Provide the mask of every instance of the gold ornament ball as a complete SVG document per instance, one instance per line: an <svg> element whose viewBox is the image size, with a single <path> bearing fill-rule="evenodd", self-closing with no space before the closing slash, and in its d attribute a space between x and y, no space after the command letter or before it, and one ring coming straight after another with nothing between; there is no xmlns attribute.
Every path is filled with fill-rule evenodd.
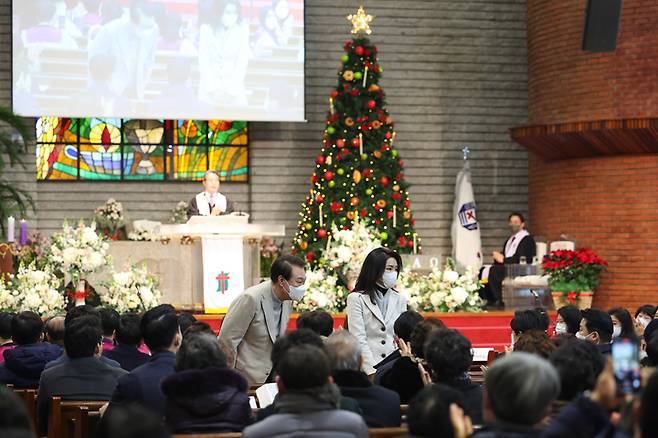
<svg viewBox="0 0 658 438"><path fill-rule="evenodd" d="M354 183L357 184L361 181L362 176L360 171L355 169L352 176Z"/></svg>
<svg viewBox="0 0 658 438"><path fill-rule="evenodd" d="M301 250L306 250L308 247L308 243L304 241L300 243L299 246Z"/></svg>
<svg viewBox="0 0 658 438"><path fill-rule="evenodd" d="M398 192L400 190L400 186L396 184L397 185L395 185L392 187L393 191Z"/></svg>
<svg viewBox="0 0 658 438"><path fill-rule="evenodd" d="M386 205L386 201L382 199L379 199L377 202L377 206L381 207L379 208L384 208Z"/></svg>
<svg viewBox="0 0 658 438"><path fill-rule="evenodd" d="M343 79L349 82L350 80L351 82L354 78L354 74L353 71L349 70L348 70L343 73Z"/></svg>
<svg viewBox="0 0 658 438"><path fill-rule="evenodd" d="M405 211L403 214L403 217L406 219L410 219L411 215L409 211Z"/></svg>
<svg viewBox="0 0 658 438"><path fill-rule="evenodd" d="M373 153L374 156L378 159L382 157L382 153L378 150L375 150Z"/></svg>
<svg viewBox="0 0 658 438"><path fill-rule="evenodd" d="M358 197L352 197L350 200L350 204L353 206L357 206L358 205L360 201Z"/></svg>

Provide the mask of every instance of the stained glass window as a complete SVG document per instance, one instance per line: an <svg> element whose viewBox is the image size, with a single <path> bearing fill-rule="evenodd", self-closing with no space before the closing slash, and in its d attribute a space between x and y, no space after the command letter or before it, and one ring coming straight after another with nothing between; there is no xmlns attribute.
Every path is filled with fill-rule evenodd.
<svg viewBox="0 0 658 438"><path fill-rule="evenodd" d="M40 117L35 125L37 143L36 154L37 180L47 181L60 180L99 180L103 181L146 180L164 181L169 180L200 180L207 169L217 170L222 181L243 182L248 181L248 122L211 120L156 120Z"/></svg>

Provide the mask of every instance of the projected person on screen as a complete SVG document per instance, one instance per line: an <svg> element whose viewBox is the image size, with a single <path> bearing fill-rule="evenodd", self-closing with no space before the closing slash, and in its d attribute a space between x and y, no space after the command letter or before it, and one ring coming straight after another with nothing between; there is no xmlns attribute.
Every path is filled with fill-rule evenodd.
<svg viewBox="0 0 658 438"><path fill-rule="evenodd" d="M249 55L249 33L248 24L242 20L240 3L235 0L207 0L199 4L199 42L198 55L200 76L199 81L199 100L217 105L245 105L247 102L244 83Z"/></svg>
<svg viewBox="0 0 658 438"><path fill-rule="evenodd" d="M188 219L193 216L218 216L232 213L234 210L233 202L228 199L225 195L219 193L220 183L219 176L217 172L213 170L209 170L205 172L203 183L204 191L196 195L189 203L187 213Z"/></svg>
<svg viewBox="0 0 658 438"><path fill-rule="evenodd" d="M97 55L108 55L113 56L116 62L109 86L117 95L143 100L146 87L150 75L155 49L159 34L159 29L153 16L154 12L153 5L145 0L130 0L127 14L102 26L93 40L89 44L89 59Z"/></svg>

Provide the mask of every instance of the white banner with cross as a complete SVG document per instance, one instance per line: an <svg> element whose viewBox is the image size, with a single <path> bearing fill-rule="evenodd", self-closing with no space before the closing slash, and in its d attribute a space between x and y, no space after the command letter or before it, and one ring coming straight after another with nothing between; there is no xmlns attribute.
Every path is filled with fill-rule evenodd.
<svg viewBox="0 0 658 438"><path fill-rule="evenodd" d="M226 313L232 301L244 291L244 277L243 240L242 236L211 236L213 237L202 237L203 283L205 313Z"/></svg>

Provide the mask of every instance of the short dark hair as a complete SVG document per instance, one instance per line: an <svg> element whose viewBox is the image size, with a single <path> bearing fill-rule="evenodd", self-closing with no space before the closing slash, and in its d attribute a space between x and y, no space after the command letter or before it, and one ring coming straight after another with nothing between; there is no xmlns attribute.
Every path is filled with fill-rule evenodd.
<svg viewBox="0 0 658 438"><path fill-rule="evenodd" d="M557 312L563 319L567 326L567 332L575 335L579 330L580 322L582 318L582 315L579 308L573 305L567 305L558 309Z"/></svg>
<svg viewBox="0 0 658 438"><path fill-rule="evenodd" d="M90 357L94 356L97 346L102 342L102 330L100 320L90 315L77 317L67 325L65 329L64 343L67 356L72 359L79 358Z"/></svg>
<svg viewBox="0 0 658 438"><path fill-rule="evenodd" d="M446 327L443 322L435 318L428 318L418 323L413 330L409 339L412 354L418 358L425 358L425 347L429 338L429 334L436 330L445 329Z"/></svg>
<svg viewBox="0 0 658 438"><path fill-rule="evenodd" d="M31 344L38 342L43 331L44 325L42 320L39 315L31 311L24 311L15 315L12 320L11 326L12 338L13 342L19 345Z"/></svg>
<svg viewBox="0 0 658 438"><path fill-rule="evenodd" d="M586 321L586 326L589 333L595 332L598 333L600 340L605 343L610 342L612 338L613 330L613 323L610 315L600 309L590 308L581 311L583 317Z"/></svg>
<svg viewBox="0 0 658 438"><path fill-rule="evenodd" d="M542 331L547 329L545 315L540 312L536 309L528 309L526 310L519 310L515 311L513 319L510 322L510 326L515 333L522 333L531 330L538 330Z"/></svg>
<svg viewBox="0 0 658 438"><path fill-rule="evenodd" d="M270 277L273 282L276 282L279 276L282 276L285 280L290 280L292 275L293 266L305 268L305 264L303 260L298 257L292 255L286 254L278 257L273 263L271 267L271 273Z"/></svg>
<svg viewBox="0 0 658 438"><path fill-rule="evenodd" d="M603 358L595 345L572 337L559 347L550 355L549 360L555 368L560 376L561 386L561 390L558 400L569 401L574 399L582 392L593 389L597 378L603 368Z"/></svg>
<svg viewBox="0 0 658 438"><path fill-rule="evenodd" d="M197 320L193 314L189 312L182 312L178 315L178 319L181 333L184 334L189 327L196 322L197 322Z"/></svg>
<svg viewBox="0 0 658 438"><path fill-rule="evenodd" d="M65 324L64 317L60 316L55 316L48 319L45 324L45 331L48 337L48 341L54 344L62 345L63 343L65 328Z"/></svg>
<svg viewBox="0 0 658 438"><path fill-rule="evenodd" d="M185 331L182 334L184 338L186 338L191 335L202 333L208 333L206 334L216 335L209 324L205 322L201 321L196 321L187 327Z"/></svg>
<svg viewBox="0 0 658 438"><path fill-rule="evenodd" d="M0 430L4 432L8 430L16 431L20 430L25 431L31 431L32 429L31 421L24 403L12 390L8 389L3 385L0 385Z"/></svg>
<svg viewBox="0 0 658 438"><path fill-rule="evenodd" d="M633 319L630 313L627 309L620 307L614 307L608 310L608 314L617 318L621 325L621 330L620 337L632 339L637 341L637 337L634 330L634 326ZM613 328L614 331L614 325Z"/></svg>
<svg viewBox="0 0 658 438"><path fill-rule="evenodd" d="M529 330L521 334L516 341L513 348L515 352L523 352L535 354L547 360L551 354L556 350L556 346L544 331L534 330Z"/></svg>
<svg viewBox="0 0 658 438"><path fill-rule="evenodd" d="M322 349L324 348L324 343L322 339L318 334L311 330L302 328L291 332L285 336L278 338L276 342L274 343L271 354L271 361L273 365L273 369L277 371L277 366L281 358L285 353L288 350L294 346L303 345L312 345Z"/></svg>
<svg viewBox="0 0 658 438"><path fill-rule="evenodd" d="M515 211L516 212L512 212L508 217L508 221L512 219L512 217L518 217L521 222L524 223L525 223L525 218L523 214L521 212Z"/></svg>
<svg viewBox="0 0 658 438"><path fill-rule="evenodd" d="M173 306L166 304L162 304L151 309L144 313L141 320L140 327L144 341L151 351L165 350L171 345L175 337L179 332L180 329L177 315Z"/></svg>
<svg viewBox="0 0 658 438"><path fill-rule="evenodd" d="M416 394L409 403L407 418L409 433L415 437L434 437L451 438L454 436L454 432L450 416L450 405L454 403L465 409L465 403L463 395L458 391L449 386L442 384L434 384L425 387Z"/></svg>
<svg viewBox="0 0 658 438"><path fill-rule="evenodd" d="M114 309L107 307L103 307L99 309L98 308L100 316L103 335L108 337L113 335L119 326L120 316L118 312Z"/></svg>
<svg viewBox="0 0 658 438"><path fill-rule="evenodd" d="M216 337L206 333L196 333L186 337L176 355L176 371L182 371L192 369L203 369L211 367L218 367L225 368L227 365L227 359Z"/></svg>
<svg viewBox="0 0 658 438"><path fill-rule="evenodd" d="M363 263L357 280L355 285L354 290L368 295L371 301L375 302L374 296L377 285L385 272L387 260L391 258L395 259L397 263L397 273L399 274L402 268L402 261L401 257L397 252L385 247L380 247L372 250L366 257Z"/></svg>
<svg viewBox="0 0 658 438"><path fill-rule="evenodd" d="M117 405L108 410L99 424L96 437L101 438L143 438L147 437L170 438L170 433L161 418L152 411L152 410L135 403L126 405Z"/></svg>
<svg viewBox="0 0 658 438"><path fill-rule="evenodd" d="M76 318L87 315L91 315L94 316L100 320L100 314L98 310L94 307L85 303L84 305L72 307L67 313L65 319L65 328L69 323Z"/></svg>
<svg viewBox="0 0 658 438"><path fill-rule="evenodd" d="M120 344L137 347L140 343L142 338L140 327L141 317L135 313L129 313L121 315L116 333L116 341Z"/></svg>
<svg viewBox="0 0 658 438"><path fill-rule="evenodd" d="M653 318L655 317L657 309L657 307L650 304L646 304L642 305L637 309L635 313L635 317L639 316L639 314L643 313L652 317Z"/></svg>
<svg viewBox="0 0 658 438"><path fill-rule="evenodd" d="M333 324L334 322L332 316L327 312L323 310L314 310L312 311L303 313L298 317L296 325L298 329L306 328L311 330L322 336L329 337L333 331Z"/></svg>
<svg viewBox="0 0 658 438"><path fill-rule="evenodd" d="M404 340L406 342L410 341L411 334L418 323L423 320L423 316L419 313L413 310L407 310L400 314L396 320L394 324L394 332L397 338Z"/></svg>
<svg viewBox="0 0 658 438"><path fill-rule="evenodd" d="M446 329L442 329L430 333L425 349L425 357L432 370L433 381L446 383L454 381L468 371L473 361L473 355L471 342L457 330Z"/></svg>
<svg viewBox="0 0 658 438"><path fill-rule="evenodd" d="M4 339L11 339L12 335L11 330L12 320L15 314L8 312L0 312L0 336Z"/></svg>
<svg viewBox="0 0 658 438"><path fill-rule="evenodd" d="M327 383L331 373L329 358L323 349L312 345L307 344L305 345L295 345L285 351L277 366L277 373L280 377L286 390L303 390L315 388L323 386Z"/></svg>

